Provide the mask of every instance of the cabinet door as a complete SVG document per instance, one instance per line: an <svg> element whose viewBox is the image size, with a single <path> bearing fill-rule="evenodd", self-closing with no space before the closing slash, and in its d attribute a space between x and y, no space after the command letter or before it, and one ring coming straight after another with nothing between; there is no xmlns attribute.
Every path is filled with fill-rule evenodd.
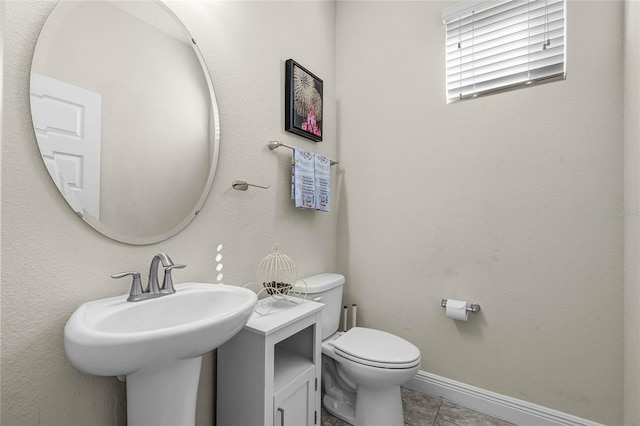
<svg viewBox="0 0 640 426"><path fill-rule="evenodd" d="M317 416L315 404L315 366L311 366L282 387L274 396L274 426L313 426L317 420Z"/></svg>

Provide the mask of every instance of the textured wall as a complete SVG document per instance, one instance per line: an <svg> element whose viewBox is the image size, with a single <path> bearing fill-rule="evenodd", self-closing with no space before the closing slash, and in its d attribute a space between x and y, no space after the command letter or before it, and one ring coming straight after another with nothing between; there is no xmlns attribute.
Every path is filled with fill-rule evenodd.
<svg viewBox="0 0 640 426"><path fill-rule="evenodd" d="M239 285L254 280L257 263L277 242L297 263L300 276L335 269L337 214L295 210L289 201L290 150L268 151L265 142L274 138L335 157L335 8L333 2L178 2L169 4L197 40L212 75L220 109L221 129L220 162L211 195L196 219L184 231L167 241L151 246L130 246L109 240L88 227L72 212L56 189L41 161L31 124L28 90L30 63L38 33L55 2L6 1L4 65L4 122L2 148L2 425L99 425L125 424L124 385L113 378L94 377L77 372L66 359L63 347L63 326L77 305L93 299L126 293L130 284L108 278L112 273L131 269L145 272L154 253L165 250L176 262L187 263L189 267L174 274L176 281L215 281L215 247L223 242L224 283ZM283 132L284 61L292 57L324 79L325 113L325 142L317 144ZM212 424L212 356L205 357L198 407L198 424ZM272 186L269 190L233 191L230 185L235 178ZM335 179L333 191L338 192Z"/></svg>
<svg viewBox="0 0 640 426"><path fill-rule="evenodd" d="M339 226L339 267L347 276L347 303L357 303L362 324L394 332L416 343L423 353L422 370L607 424L622 424L623 336L623 218L608 216L607 211L623 208L622 3L617 1L568 1L568 77L563 81L449 105L444 101L444 30L439 13L452 2L342 2L337 5L337 91L339 118L339 155L345 170ZM442 297L480 302L483 311L464 324L447 319L439 303Z"/></svg>

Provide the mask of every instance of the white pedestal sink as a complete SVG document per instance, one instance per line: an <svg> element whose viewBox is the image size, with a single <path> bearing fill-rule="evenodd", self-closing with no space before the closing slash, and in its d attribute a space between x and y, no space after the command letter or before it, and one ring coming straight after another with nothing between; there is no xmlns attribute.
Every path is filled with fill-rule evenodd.
<svg viewBox="0 0 640 426"><path fill-rule="evenodd" d="M256 294L248 289L220 284L186 283L175 285L176 293L161 297L138 302L127 302L127 295L98 300L82 304L72 315L65 326L64 335L65 350L70 361L78 370L90 374L106 376L127 376L127 426L148 425L194 425L196 398L202 355L220 346L243 328L257 303Z"/></svg>

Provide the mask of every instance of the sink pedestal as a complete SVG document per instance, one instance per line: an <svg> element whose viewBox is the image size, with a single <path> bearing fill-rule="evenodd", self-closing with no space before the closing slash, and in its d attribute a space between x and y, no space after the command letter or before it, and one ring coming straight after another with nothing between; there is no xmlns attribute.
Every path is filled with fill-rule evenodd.
<svg viewBox="0 0 640 426"><path fill-rule="evenodd" d="M127 410L127 426L167 425L176 426L191 426L195 425L196 399L202 360L202 356L185 360L173 361L167 364L145 366L137 372L126 376Z"/></svg>

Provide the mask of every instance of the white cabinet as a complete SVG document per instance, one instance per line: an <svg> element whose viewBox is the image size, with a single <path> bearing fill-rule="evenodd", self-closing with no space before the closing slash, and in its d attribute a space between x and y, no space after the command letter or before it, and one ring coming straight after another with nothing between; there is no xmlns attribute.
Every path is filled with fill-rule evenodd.
<svg viewBox="0 0 640 426"><path fill-rule="evenodd" d="M315 370L314 366L310 366L301 374L282 386L274 395L274 414L273 425L288 426L311 426L315 424L317 416L315 405L315 395L316 393L314 388Z"/></svg>
<svg viewBox="0 0 640 426"><path fill-rule="evenodd" d="M260 301L256 313L252 314L246 326L235 337L217 349L217 402L216 413L218 426L312 426L319 421L320 399L321 347L320 312L324 304L298 299L293 303L284 300L275 302L271 307L266 306L274 301L269 298Z"/></svg>

